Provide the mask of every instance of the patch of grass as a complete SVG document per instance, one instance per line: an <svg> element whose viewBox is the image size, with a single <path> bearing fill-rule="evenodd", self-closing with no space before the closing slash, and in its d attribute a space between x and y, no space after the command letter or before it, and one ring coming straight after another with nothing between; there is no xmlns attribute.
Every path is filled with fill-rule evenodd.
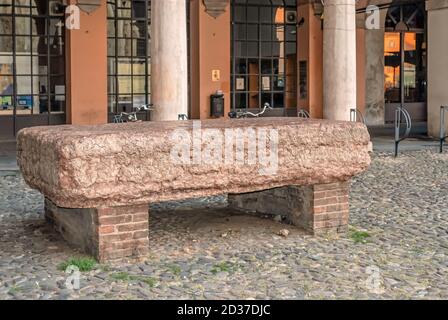
<svg viewBox="0 0 448 320"><path fill-rule="evenodd" d="M130 281L131 275L126 272L118 272L110 275L111 278L115 280L122 281Z"/></svg>
<svg viewBox="0 0 448 320"><path fill-rule="evenodd" d="M350 232L350 237L355 243L359 244L360 243L364 244L368 242L368 238L372 237L371 236L368 232L362 231L354 230Z"/></svg>
<svg viewBox="0 0 448 320"><path fill-rule="evenodd" d="M70 266L75 266L82 272L88 272L92 270L96 267L97 263L93 258L87 257L83 257L79 258L71 258L68 260L60 264L58 267L59 270L64 271Z"/></svg>
<svg viewBox="0 0 448 320"><path fill-rule="evenodd" d="M19 293L22 289L18 286L13 286L8 290L8 294L13 295Z"/></svg>
<svg viewBox="0 0 448 320"><path fill-rule="evenodd" d="M169 271L175 275L178 276L182 272L181 268L178 265L172 264L166 266L168 270Z"/></svg>
<svg viewBox="0 0 448 320"><path fill-rule="evenodd" d="M111 267L107 265L103 264L99 265L98 266L99 270L101 270L103 272L109 272L111 271Z"/></svg>
<svg viewBox="0 0 448 320"><path fill-rule="evenodd" d="M412 250L415 254L420 255L425 253L425 250L421 248L414 247Z"/></svg>
<svg viewBox="0 0 448 320"><path fill-rule="evenodd" d="M150 287L153 288L157 286L158 282L155 278L149 277L140 277L139 280L145 283Z"/></svg>
<svg viewBox="0 0 448 320"><path fill-rule="evenodd" d="M240 266L234 263L226 261L225 261L218 264L215 264L211 270L212 274L216 274L220 272L226 272L230 273L238 271L240 268Z"/></svg>
<svg viewBox="0 0 448 320"><path fill-rule="evenodd" d="M118 272L110 275L110 276L113 280L120 281L128 282L135 281L140 281L146 283L149 287L154 288L158 283L158 281L154 278L146 276L142 276L132 275L126 272Z"/></svg>

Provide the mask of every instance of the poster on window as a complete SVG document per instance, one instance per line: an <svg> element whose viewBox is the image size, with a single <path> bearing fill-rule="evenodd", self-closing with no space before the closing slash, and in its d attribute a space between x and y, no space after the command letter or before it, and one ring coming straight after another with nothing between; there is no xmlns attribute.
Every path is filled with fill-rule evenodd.
<svg viewBox="0 0 448 320"><path fill-rule="evenodd" d="M13 68L12 64L8 63L0 63L0 95L4 96L7 95L13 95Z"/></svg>
<svg viewBox="0 0 448 320"><path fill-rule="evenodd" d="M262 90L265 91L269 91L271 90L270 81L270 77L262 77Z"/></svg>
<svg viewBox="0 0 448 320"><path fill-rule="evenodd" d="M55 100L58 101L65 101L65 86L63 85L56 85L55 88L55 96L56 94Z"/></svg>
<svg viewBox="0 0 448 320"><path fill-rule="evenodd" d="M0 110L9 110L12 106L13 84L13 75L12 77L13 69L13 65L10 63L0 63Z"/></svg>
<svg viewBox="0 0 448 320"><path fill-rule="evenodd" d="M12 108L12 96L1 96L0 99L0 110L7 110Z"/></svg>
<svg viewBox="0 0 448 320"><path fill-rule="evenodd" d="M245 79L243 78L237 78L236 81L236 90L245 90Z"/></svg>

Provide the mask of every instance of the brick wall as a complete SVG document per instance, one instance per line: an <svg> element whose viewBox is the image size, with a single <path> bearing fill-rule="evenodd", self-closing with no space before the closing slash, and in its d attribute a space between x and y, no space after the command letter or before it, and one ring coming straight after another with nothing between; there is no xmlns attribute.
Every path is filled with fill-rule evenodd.
<svg viewBox="0 0 448 320"><path fill-rule="evenodd" d="M149 205L125 207L83 209L72 209L60 208L46 198L45 203L45 213L46 217L62 235L67 241L81 250L95 257L101 262L106 262L128 260L139 260L146 257L149 252L149 241L148 237L149 227ZM349 182L336 183L310 186L294 186L279 188L253 193L229 195L229 207L233 209L257 212L264 214L283 215L293 224L301 227L315 234L326 232L345 232L348 226L349 208Z"/></svg>
<svg viewBox="0 0 448 320"><path fill-rule="evenodd" d="M149 225L148 215L149 209L148 205L140 206L106 208L102 209L97 209L98 225L99 260L103 261L120 260L124 258L137 258L146 256L149 252L149 243L148 239Z"/></svg>
<svg viewBox="0 0 448 320"><path fill-rule="evenodd" d="M253 193L229 195L229 207L233 209L273 215L282 215L292 224L303 228L315 234L330 232L344 232L348 229L349 206L349 182L341 182L339 183L325 184L310 186L292 186L273 189Z"/></svg>
<svg viewBox="0 0 448 320"><path fill-rule="evenodd" d="M344 232L348 230L349 210L349 182L344 182L342 183L337 183L313 186L313 208L314 212L313 229L317 232L323 232L331 230L334 230L338 232Z"/></svg>
<svg viewBox="0 0 448 320"><path fill-rule="evenodd" d="M128 260L137 260L143 258L149 254L149 242L148 238L149 226L149 209L148 205L124 207L85 209L67 209L58 207L47 198L45 201L45 213L47 220L54 224L55 227L68 242L88 254L93 255L99 262L106 262Z"/></svg>

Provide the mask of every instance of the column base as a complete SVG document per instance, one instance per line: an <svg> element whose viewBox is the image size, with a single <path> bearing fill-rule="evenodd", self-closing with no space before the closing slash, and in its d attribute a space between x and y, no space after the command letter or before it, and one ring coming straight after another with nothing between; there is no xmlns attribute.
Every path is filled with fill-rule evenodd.
<svg viewBox="0 0 448 320"><path fill-rule="evenodd" d="M279 215L286 217L287 221L296 226L303 228L314 235L330 232L342 233L348 231L349 205L349 182L343 182L339 183L324 184L309 186L291 186L244 194L229 194L228 198L229 208L237 210L254 212L262 214Z"/></svg>
<svg viewBox="0 0 448 320"><path fill-rule="evenodd" d="M45 217L63 237L67 242L81 250L87 254L94 256L100 263L128 260L142 260L146 258L149 252L149 205L103 208L77 209L68 209L58 207L48 199L45 199Z"/></svg>

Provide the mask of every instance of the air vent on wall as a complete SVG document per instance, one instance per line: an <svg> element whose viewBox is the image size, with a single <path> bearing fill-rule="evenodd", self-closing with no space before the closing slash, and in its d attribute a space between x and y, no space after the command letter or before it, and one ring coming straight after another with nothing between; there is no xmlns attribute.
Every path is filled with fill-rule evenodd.
<svg viewBox="0 0 448 320"><path fill-rule="evenodd" d="M60 2L62 1L53 0L55 1L49 1L49 12L50 16L63 16L64 14L64 5Z"/></svg>
<svg viewBox="0 0 448 320"><path fill-rule="evenodd" d="M297 24L297 12L292 10L287 10L286 13L285 17L287 25L288 24Z"/></svg>

